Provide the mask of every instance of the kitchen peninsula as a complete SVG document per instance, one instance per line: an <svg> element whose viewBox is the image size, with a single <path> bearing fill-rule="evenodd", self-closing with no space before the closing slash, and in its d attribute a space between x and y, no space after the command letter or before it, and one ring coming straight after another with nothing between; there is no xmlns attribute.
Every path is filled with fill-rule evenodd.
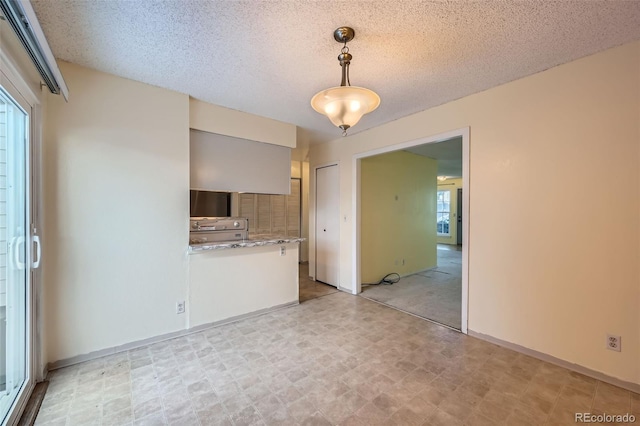
<svg viewBox="0 0 640 426"><path fill-rule="evenodd" d="M300 178L291 180L291 149L296 147L296 127L289 124L258 118L248 127L245 115L191 99L190 104L190 132L189 165L191 200L190 246L187 251L188 269L186 328L191 330L230 321L298 303L299 251L302 213ZM229 199L218 195L220 210L199 210L200 202L209 203L203 196L208 192L232 193ZM273 220L263 217L266 204L274 209ZM294 211L295 223L287 221L286 215ZM276 218L284 218L276 224Z"/></svg>
<svg viewBox="0 0 640 426"><path fill-rule="evenodd" d="M226 322L283 307L298 304L298 246L305 238L264 235L258 235L242 240L191 244L188 249L189 259L188 328L203 327L213 324Z"/></svg>

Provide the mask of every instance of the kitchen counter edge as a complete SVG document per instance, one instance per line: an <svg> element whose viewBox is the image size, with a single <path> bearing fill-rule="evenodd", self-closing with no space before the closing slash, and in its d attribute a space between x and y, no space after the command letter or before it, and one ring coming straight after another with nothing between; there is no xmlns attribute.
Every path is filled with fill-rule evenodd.
<svg viewBox="0 0 640 426"><path fill-rule="evenodd" d="M297 237L273 236L259 236L255 237L252 237L247 240L215 242L189 245L188 252L191 253L198 253L213 250L221 250L252 247L256 247L294 243L299 243L305 241L307 238Z"/></svg>

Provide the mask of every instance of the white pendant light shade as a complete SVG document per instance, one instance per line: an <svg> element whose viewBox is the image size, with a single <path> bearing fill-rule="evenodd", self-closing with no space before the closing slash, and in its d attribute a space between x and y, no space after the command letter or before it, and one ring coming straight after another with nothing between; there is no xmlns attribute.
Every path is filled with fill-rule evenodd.
<svg viewBox="0 0 640 426"><path fill-rule="evenodd" d="M323 90L317 93L311 100L311 106L318 112L327 116L335 126L345 130L357 124L364 114L368 113L376 109L380 103L380 97L374 92L365 88L354 86L339 86Z"/></svg>
<svg viewBox="0 0 640 426"><path fill-rule="evenodd" d="M315 111L327 116L334 125L343 130L343 136L347 136L347 130L359 122L363 115L376 109L380 103L380 97L374 92L366 88L351 86L349 76L349 67L352 57L346 44L355 37L355 31L349 27L340 27L334 31L334 40L345 44L338 57L342 72L342 78L341 85L337 87L332 87L317 93L311 100L311 105Z"/></svg>

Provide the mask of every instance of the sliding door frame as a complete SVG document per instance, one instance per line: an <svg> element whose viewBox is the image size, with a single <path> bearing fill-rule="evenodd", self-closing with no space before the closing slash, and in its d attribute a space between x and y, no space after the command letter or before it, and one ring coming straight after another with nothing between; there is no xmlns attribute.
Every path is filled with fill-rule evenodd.
<svg viewBox="0 0 640 426"><path fill-rule="evenodd" d="M42 352L42 317L40 308L41 304L41 270L33 268L34 254L33 237L40 231L41 169L40 147L41 143L41 106L39 97L23 76L28 75L20 69L4 51L0 48L0 84L3 88L27 113L28 120L25 169L26 179L26 198L27 220L26 239L29 249L24 263L28 265L26 293L26 323L27 337L26 380L11 408L9 414L5 420L7 425L17 424L37 382L42 381L46 374Z"/></svg>

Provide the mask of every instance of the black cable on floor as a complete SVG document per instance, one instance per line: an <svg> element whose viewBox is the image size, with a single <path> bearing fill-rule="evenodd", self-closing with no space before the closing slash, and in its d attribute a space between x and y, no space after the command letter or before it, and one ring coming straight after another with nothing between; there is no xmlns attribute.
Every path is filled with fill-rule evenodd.
<svg viewBox="0 0 640 426"><path fill-rule="evenodd" d="M363 283L362 286L383 285L391 285L396 283L400 281L400 278L399 274L394 272L395 273L390 273L384 276L379 282L375 283Z"/></svg>

